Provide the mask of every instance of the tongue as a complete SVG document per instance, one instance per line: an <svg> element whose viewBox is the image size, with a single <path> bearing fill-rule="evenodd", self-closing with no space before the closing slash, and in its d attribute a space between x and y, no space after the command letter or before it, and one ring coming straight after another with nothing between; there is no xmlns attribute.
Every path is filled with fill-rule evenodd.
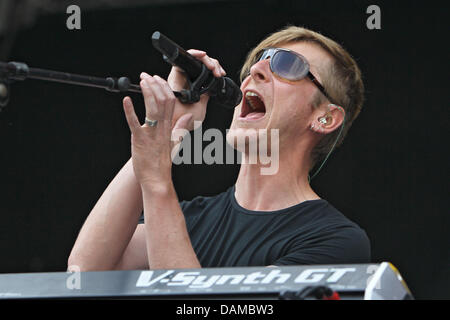
<svg viewBox="0 0 450 320"><path fill-rule="evenodd" d="M261 118L266 114L263 112L258 112L254 111L256 112L252 112L248 114L245 118L248 119L257 119Z"/></svg>

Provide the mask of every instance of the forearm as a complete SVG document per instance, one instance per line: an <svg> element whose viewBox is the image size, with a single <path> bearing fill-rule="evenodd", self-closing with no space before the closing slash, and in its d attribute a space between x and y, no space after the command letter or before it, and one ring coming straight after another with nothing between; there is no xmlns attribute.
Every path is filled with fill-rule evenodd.
<svg viewBox="0 0 450 320"><path fill-rule="evenodd" d="M193 249L186 226L185 220L176 195L172 182L171 181L163 184L147 186L143 184L142 189L144 207L146 238L147 252L150 269L200 268L201 266Z"/></svg>
<svg viewBox="0 0 450 320"><path fill-rule="evenodd" d="M77 266L83 270L106 270L113 269L120 260L136 228L142 209L142 195L140 187L134 175L133 170L132 162L128 161L109 185L102 195L89 215L82 228L75 243L69 258L68 264Z"/></svg>

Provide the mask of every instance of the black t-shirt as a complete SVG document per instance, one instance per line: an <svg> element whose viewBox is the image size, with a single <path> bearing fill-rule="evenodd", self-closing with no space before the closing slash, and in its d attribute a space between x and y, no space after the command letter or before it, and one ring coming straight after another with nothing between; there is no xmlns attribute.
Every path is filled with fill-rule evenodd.
<svg viewBox="0 0 450 320"><path fill-rule="evenodd" d="M233 195L236 187L232 186L225 192L213 197L197 197L190 201L184 201L180 202L185 218L192 245L202 267L262 266L273 265L282 265L364 263L370 262L370 243L366 232L323 199L306 201L285 209L274 211L250 211L240 206Z"/></svg>

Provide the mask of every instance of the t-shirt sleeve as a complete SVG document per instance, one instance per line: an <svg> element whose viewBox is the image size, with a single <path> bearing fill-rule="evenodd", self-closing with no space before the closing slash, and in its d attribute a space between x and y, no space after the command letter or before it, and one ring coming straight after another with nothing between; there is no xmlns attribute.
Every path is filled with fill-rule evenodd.
<svg viewBox="0 0 450 320"><path fill-rule="evenodd" d="M293 242L286 254L275 261L274 265L299 265L322 264L342 264L369 263L371 259L370 242L364 230L356 226L348 226L344 227L332 228L321 232L320 236L305 241L304 239Z"/></svg>

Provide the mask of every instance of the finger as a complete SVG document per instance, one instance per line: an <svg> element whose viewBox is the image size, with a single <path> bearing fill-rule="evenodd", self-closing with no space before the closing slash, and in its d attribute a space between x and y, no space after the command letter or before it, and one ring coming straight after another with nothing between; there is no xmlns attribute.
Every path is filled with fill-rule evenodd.
<svg viewBox="0 0 450 320"><path fill-rule="evenodd" d="M157 87L153 87L153 89L157 89L158 91L159 98L157 98L157 101L164 110L164 126L166 133L170 133L172 126L172 119L175 107L176 98L172 90L167 81L158 76L154 76L154 80L155 79L159 86Z"/></svg>
<svg viewBox="0 0 450 320"><path fill-rule="evenodd" d="M210 57L206 54L198 59L204 63L207 68L213 72L214 76L219 77L223 76L226 74L224 70L221 66L218 60Z"/></svg>
<svg viewBox="0 0 450 320"><path fill-rule="evenodd" d="M215 67L214 71L214 75L218 77L219 77L223 76L225 71L224 71L219 62L217 59L212 59L216 67Z"/></svg>
<svg viewBox="0 0 450 320"><path fill-rule="evenodd" d="M221 76L225 76L226 74L225 70L223 68L220 64L220 63L217 59L213 59L217 62L218 70L217 70L220 75Z"/></svg>
<svg viewBox="0 0 450 320"><path fill-rule="evenodd" d="M154 98L157 105L157 108L160 112L162 116L165 112L164 104L165 104L167 99L166 94L166 93L161 82L161 78L157 76L152 76L149 88L152 92ZM150 81L150 77L148 80Z"/></svg>
<svg viewBox="0 0 450 320"><path fill-rule="evenodd" d="M164 102L166 105L166 107L170 108L174 106L176 98L171 88L166 80L156 75L154 77L159 86L158 88L160 91L161 102ZM166 111L168 110L167 108Z"/></svg>
<svg viewBox="0 0 450 320"><path fill-rule="evenodd" d="M160 114L160 110L157 105L155 97L152 89L150 88L155 84L155 80L150 76L145 73L141 74L142 79L140 85L144 99L146 110L146 118L157 120L162 119L162 115Z"/></svg>
<svg viewBox="0 0 450 320"><path fill-rule="evenodd" d="M187 50L188 53L196 57L196 58L200 58L206 55L206 52L201 50L194 49L191 49Z"/></svg>
<svg viewBox="0 0 450 320"><path fill-rule="evenodd" d="M225 76L226 74L225 70L223 68L220 64L217 59L214 59L208 56L206 52L204 51L199 50L195 49L190 49L186 51L201 61L206 65L208 69L213 71L213 74L217 77Z"/></svg>
<svg viewBox="0 0 450 320"><path fill-rule="evenodd" d="M200 57L199 56L199 60L204 63L207 68L212 71L217 67L217 65L212 58L211 58L205 53L206 54Z"/></svg>
<svg viewBox="0 0 450 320"><path fill-rule="evenodd" d="M140 124L135 112L133 104L131 98L127 96L123 100L123 106L126 119L131 132L133 134L137 133L141 125Z"/></svg>

